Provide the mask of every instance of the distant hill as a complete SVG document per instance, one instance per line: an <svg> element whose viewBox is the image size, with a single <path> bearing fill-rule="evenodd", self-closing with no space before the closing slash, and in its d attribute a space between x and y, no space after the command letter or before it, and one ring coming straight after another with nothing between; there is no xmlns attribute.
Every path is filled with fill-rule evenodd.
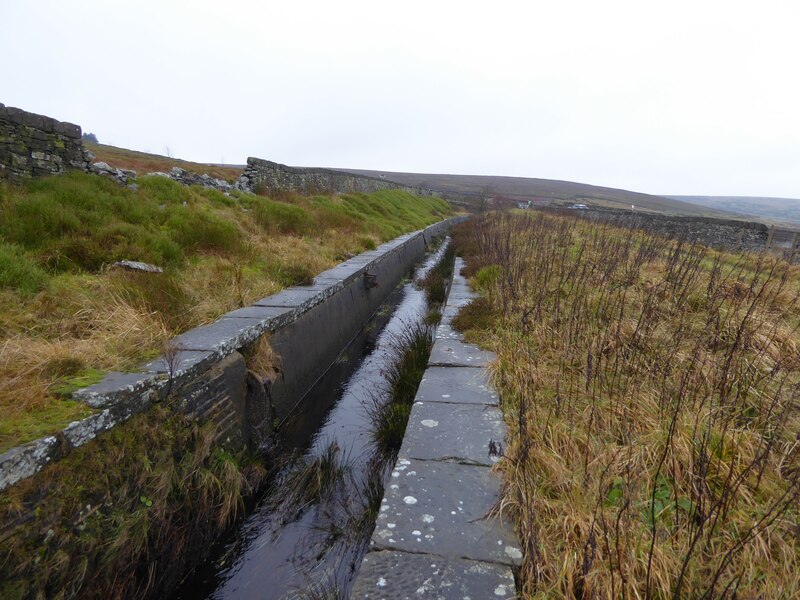
<svg viewBox="0 0 800 600"><path fill-rule="evenodd" d="M707 207L714 210L723 210L754 217L776 221L795 226L800 225L800 199L767 197L733 196L682 196L666 196L677 201L687 202Z"/></svg>
<svg viewBox="0 0 800 600"><path fill-rule="evenodd" d="M638 210L651 211L670 214L698 215L731 218L737 216L723 210L697 205L684 200L651 195L630 191L565 181L518 177L410 173L356 169L336 169L342 171L376 177L406 185L423 187L441 192L449 192L475 198L475 203L485 196L517 201L531 200L535 203L560 204L578 202L613 208L630 209L632 204Z"/></svg>

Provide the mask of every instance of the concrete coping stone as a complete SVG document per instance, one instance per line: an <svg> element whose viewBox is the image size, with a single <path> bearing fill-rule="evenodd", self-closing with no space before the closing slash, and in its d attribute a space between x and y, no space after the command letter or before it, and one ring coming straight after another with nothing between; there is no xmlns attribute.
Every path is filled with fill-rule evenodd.
<svg viewBox="0 0 800 600"><path fill-rule="evenodd" d="M165 383L165 379L155 372L137 372L129 373L112 371L105 376L103 380L95 384L72 393L73 398L84 402L92 408L106 408L116 403L135 404L147 404L157 398L158 389Z"/></svg>
<svg viewBox="0 0 800 600"><path fill-rule="evenodd" d="M182 350L211 351L217 353L221 359L259 338L266 330L264 319L250 318L236 318L228 319L222 318L208 325L193 329L174 338L172 342L174 346Z"/></svg>
<svg viewBox="0 0 800 600"><path fill-rule="evenodd" d="M240 308L223 315L222 319L238 319L242 318L251 319L258 319L263 321L263 326L266 331L272 332L295 320L297 316L297 310L291 307L268 306L252 305L246 307Z"/></svg>
<svg viewBox="0 0 800 600"><path fill-rule="evenodd" d="M56 436L48 436L9 450L0 455L0 491L38 472L56 456L58 445L58 440Z"/></svg>

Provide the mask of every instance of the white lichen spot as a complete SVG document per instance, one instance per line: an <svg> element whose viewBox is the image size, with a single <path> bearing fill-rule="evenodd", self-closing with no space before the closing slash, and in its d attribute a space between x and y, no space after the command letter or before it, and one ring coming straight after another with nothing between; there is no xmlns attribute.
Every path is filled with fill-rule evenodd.
<svg viewBox="0 0 800 600"><path fill-rule="evenodd" d="M515 559L521 559L522 555L521 551L517 547L505 546L505 554L509 556L510 558Z"/></svg>
<svg viewBox="0 0 800 600"><path fill-rule="evenodd" d="M408 471L410 472L406 473L406 476L414 476L416 475L416 471Z"/></svg>
<svg viewBox="0 0 800 600"><path fill-rule="evenodd" d="M403 498L403 502L408 505L413 505L417 503L417 499L415 497L411 496L407 496Z"/></svg>
<svg viewBox="0 0 800 600"><path fill-rule="evenodd" d="M505 596L506 594L506 586L504 585L499 585L494 589L494 594L498 596Z"/></svg>
<svg viewBox="0 0 800 600"><path fill-rule="evenodd" d="M449 398L452 396L449 394L442 394L442 398Z"/></svg>
<svg viewBox="0 0 800 600"><path fill-rule="evenodd" d="M435 519L433 515L428 514L424 514L422 517L422 521L425 523L430 523L434 522Z"/></svg>
<svg viewBox="0 0 800 600"><path fill-rule="evenodd" d="M379 580L378 580L376 585L379 587L385 587L387 583L385 579L381 577Z"/></svg>
<svg viewBox="0 0 800 600"><path fill-rule="evenodd" d="M420 536L421 534L422 533L418 530L413 530L412 533L412 535L416 536Z"/></svg>
<svg viewBox="0 0 800 600"><path fill-rule="evenodd" d="M457 514L456 511L451 511L451 515L455 515Z"/></svg>
<svg viewBox="0 0 800 600"><path fill-rule="evenodd" d="M393 484L389 487L392 489L399 489L399 485L397 484Z"/></svg>
<svg viewBox="0 0 800 600"><path fill-rule="evenodd" d="M403 466L407 466L411 464L409 460L405 459L401 459L400 461L399 459L399 464Z"/></svg>
<svg viewBox="0 0 800 600"><path fill-rule="evenodd" d="M387 526L390 529L394 529L396 526L396 524L394 523L388 523Z"/></svg>
<svg viewBox="0 0 800 600"><path fill-rule="evenodd" d="M397 471L393 471L391 475L394 478L396 478L400 476L400 473Z"/></svg>
<svg viewBox="0 0 800 600"><path fill-rule="evenodd" d="M432 428L438 426L438 421L430 419L426 419L421 421L421 424L426 427Z"/></svg>

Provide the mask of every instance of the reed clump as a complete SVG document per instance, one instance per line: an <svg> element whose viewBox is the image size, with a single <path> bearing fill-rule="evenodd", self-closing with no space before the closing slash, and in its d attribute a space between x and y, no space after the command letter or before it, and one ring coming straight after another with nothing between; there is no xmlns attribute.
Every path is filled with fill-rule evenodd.
<svg viewBox="0 0 800 600"><path fill-rule="evenodd" d="M800 270L768 254L727 253L646 232L544 213L487 215L462 226L455 234L482 302L461 320L461 327L499 355L492 369L510 431L503 469L505 483L502 508L514 517L525 552L519 576L525 598L791 598L800 596L800 305Z"/></svg>

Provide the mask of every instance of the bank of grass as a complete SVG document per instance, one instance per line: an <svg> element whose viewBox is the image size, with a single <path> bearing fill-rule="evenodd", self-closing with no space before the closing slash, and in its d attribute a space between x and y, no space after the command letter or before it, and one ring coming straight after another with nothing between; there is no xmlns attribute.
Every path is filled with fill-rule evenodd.
<svg viewBox="0 0 800 600"><path fill-rule="evenodd" d="M62 400L63 393L109 370L127 370L162 353L167 338L290 285L310 282L315 274L353 255L401 234L440 220L451 212L445 202L395 191L337 196L287 197L280 201L249 194L226 196L214 190L186 187L161 177L139 177L136 192L101 177L78 173L31 181L22 187L0 184L0 349L0 452L58 428L88 413L84 406ZM135 260L156 264L165 270L160 274L144 274L109 267L117 260Z"/></svg>
<svg viewBox="0 0 800 600"><path fill-rule="evenodd" d="M229 454L214 443L215 431L211 424L201 426L191 418L173 412L168 405L160 405L102 436L0 495L0 597L7 599L38 598L135 598L166 597L188 570L200 564L213 540L242 512L246 498L260 487L267 474L261 462L242 454Z"/></svg>
<svg viewBox="0 0 800 600"><path fill-rule="evenodd" d="M800 357L799 269L769 255L724 253L638 231L539 213L532 215L492 215L459 228L455 236L481 300L462 313L455 324L499 355L492 369L509 429L503 508L515 520L524 551L519 580L525 598L791 598L800 597Z"/></svg>
<svg viewBox="0 0 800 600"><path fill-rule="evenodd" d="M121 148L104 144L100 144L84 141L84 146L95 153L97 162L105 162L117 168L135 170L140 177L151 172L169 172L174 166L200 174L206 174L233 183L243 173L243 166L197 163L160 155Z"/></svg>

